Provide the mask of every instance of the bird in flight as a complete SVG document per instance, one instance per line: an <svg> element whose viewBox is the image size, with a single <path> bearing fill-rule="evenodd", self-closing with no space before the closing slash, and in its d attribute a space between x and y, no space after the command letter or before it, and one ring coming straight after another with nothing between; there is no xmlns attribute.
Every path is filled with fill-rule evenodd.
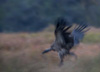
<svg viewBox="0 0 100 72"><path fill-rule="evenodd" d="M55 40L54 41L50 47L50 48L47 49L42 52L42 54L48 53L48 52L52 51L56 51L58 53L60 60L60 65L64 64L63 63L63 60L65 56L69 55L77 57L72 51L71 53L71 49L75 46L78 45L83 38L85 34L89 29L89 26L87 24L83 23L78 25L79 24L75 25L77 24L73 25L75 24L69 25L68 26L68 22L63 18L59 18L56 22L55 29L55 33L54 31L55 36ZM68 30L73 29L70 31Z"/></svg>

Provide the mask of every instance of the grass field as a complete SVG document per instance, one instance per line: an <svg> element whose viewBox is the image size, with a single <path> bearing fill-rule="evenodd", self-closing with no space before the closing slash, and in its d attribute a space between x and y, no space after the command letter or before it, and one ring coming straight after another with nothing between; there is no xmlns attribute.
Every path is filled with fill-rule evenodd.
<svg viewBox="0 0 100 72"><path fill-rule="evenodd" d="M57 53L53 52L51 52L45 55L42 55L41 53L44 49L48 48L53 41L54 40L53 29L48 28L43 31L36 33L11 33L9 34L5 33L1 33L0 36L0 72L100 72L100 38L100 33L99 29L92 28L86 35L82 42L80 45L72 50L73 51L77 54L78 58L76 61L73 57L66 57L64 63L65 64L61 67L58 66L59 62L59 59Z"/></svg>

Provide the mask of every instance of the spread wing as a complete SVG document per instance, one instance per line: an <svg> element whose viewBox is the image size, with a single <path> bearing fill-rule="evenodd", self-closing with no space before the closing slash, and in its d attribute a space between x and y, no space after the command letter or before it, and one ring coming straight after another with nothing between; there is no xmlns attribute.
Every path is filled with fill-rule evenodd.
<svg viewBox="0 0 100 72"><path fill-rule="evenodd" d="M74 42L74 45L80 44L78 43L83 39L85 32L87 32L89 29L87 24L79 24L81 25L77 25L77 27L73 30L71 34L73 38Z"/></svg>
<svg viewBox="0 0 100 72"><path fill-rule="evenodd" d="M58 19L56 25L55 33L56 41L58 44L62 44L62 45L66 44L66 39L65 38L69 37L70 33L67 32L67 30L71 28L71 24L70 26L64 19Z"/></svg>
<svg viewBox="0 0 100 72"><path fill-rule="evenodd" d="M68 22L66 22L63 18L62 20L61 18L57 20L55 32L56 42L61 45L67 45L65 44L69 45L68 44L76 45L80 43L80 42L83 38L85 34L85 31L86 33L89 29L89 26L88 25L84 23L79 25L76 25L74 29L73 28L72 32L68 32L68 30L72 28L74 25L69 25Z"/></svg>

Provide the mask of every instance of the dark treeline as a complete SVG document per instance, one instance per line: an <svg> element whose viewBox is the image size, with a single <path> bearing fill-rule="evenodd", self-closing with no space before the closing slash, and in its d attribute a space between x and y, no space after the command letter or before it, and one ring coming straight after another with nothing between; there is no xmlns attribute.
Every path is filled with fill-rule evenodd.
<svg viewBox="0 0 100 72"><path fill-rule="evenodd" d="M99 25L100 27L100 19L99 21L100 17L100 0L0 0L0 32L15 32L26 31L24 32L29 31L27 32L39 31L44 28L48 26L49 24L53 24L54 21L59 17L64 17L62 16L66 17L67 20L72 23L80 23L82 21L88 22L88 23L98 27Z"/></svg>

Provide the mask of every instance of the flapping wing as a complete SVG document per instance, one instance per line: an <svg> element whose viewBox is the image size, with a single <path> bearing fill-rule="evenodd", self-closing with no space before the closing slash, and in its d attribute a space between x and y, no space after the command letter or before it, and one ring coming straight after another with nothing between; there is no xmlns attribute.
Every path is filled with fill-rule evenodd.
<svg viewBox="0 0 100 72"><path fill-rule="evenodd" d="M83 39L85 32L86 32L90 29L87 27L90 27L86 24L81 24L79 25L72 31L71 35L73 36L74 44L75 45L79 44L79 42Z"/></svg>
<svg viewBox="0 0 100 72"><path fill-rule="evenodd" d="M56 40L58 44L66 44L65 38L64 37L69 35L69 33L65 32L72 26L69 26L67 22L63 19L59 18L61 19L58 19L56 25L55 34Z"/></svg>

